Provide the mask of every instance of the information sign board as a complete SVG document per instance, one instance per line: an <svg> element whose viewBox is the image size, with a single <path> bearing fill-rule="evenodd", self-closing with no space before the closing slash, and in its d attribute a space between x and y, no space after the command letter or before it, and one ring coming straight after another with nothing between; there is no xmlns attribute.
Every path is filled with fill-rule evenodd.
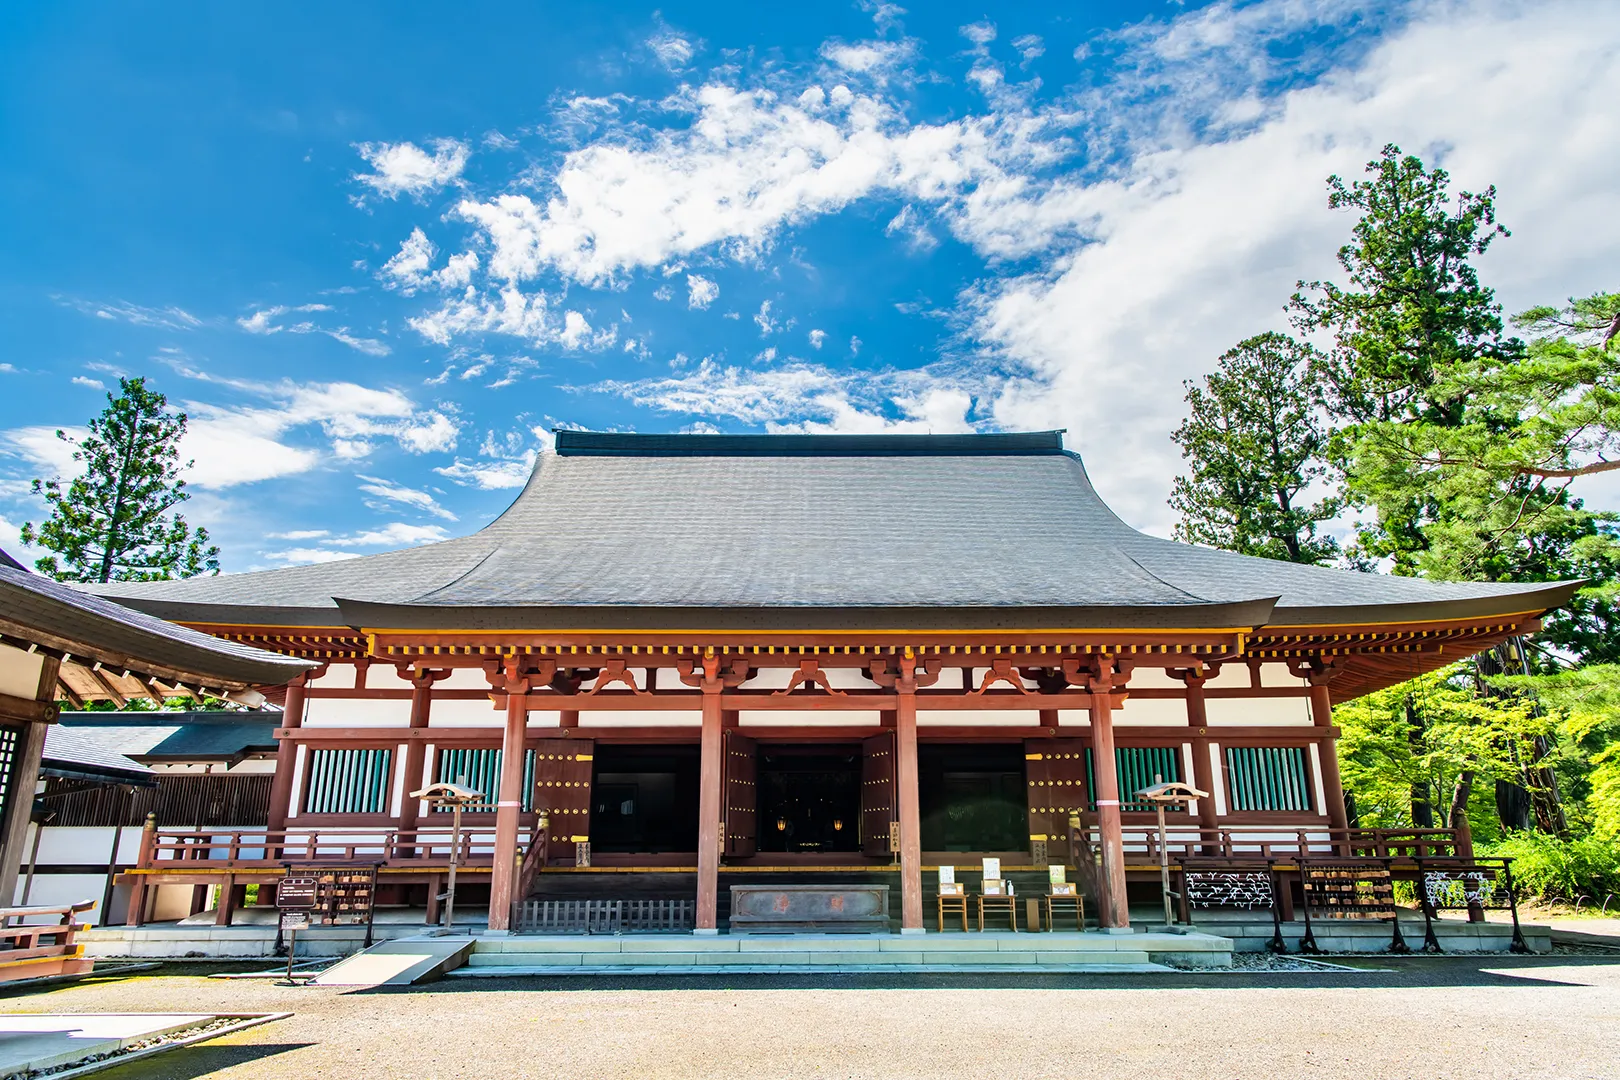
<svg viewBox="0 0 1620 1080"><path fill-rule="evenodd" d="M283 878L278 884L276 896L277 907L281 909L298 909L307 910L316 907L319 884L319 879L313 876L289 876Z"/></svg>

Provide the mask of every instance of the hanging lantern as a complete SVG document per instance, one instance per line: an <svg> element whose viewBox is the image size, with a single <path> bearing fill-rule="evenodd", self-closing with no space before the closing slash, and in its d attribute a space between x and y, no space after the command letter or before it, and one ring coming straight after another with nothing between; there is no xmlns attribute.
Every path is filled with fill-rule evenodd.
<svg viewBox="0 0 1620 1080"><path fill-rule="evenodd" d="M786 819L779 817L776 823L776 827L778 831L785 831L787 826Z"/></svg>
<svg viewBox="0 0 1620 1080"><path fill-rule="evenodd" d="M835 831L842 831L843 827L843 823L841 819L834 818L833 827Z"/></svg>

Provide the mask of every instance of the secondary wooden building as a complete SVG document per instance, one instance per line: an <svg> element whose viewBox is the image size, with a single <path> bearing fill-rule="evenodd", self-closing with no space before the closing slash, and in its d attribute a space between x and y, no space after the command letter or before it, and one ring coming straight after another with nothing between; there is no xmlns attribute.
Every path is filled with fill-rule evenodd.
<svg viewBox="0 0 1620 1080"><path fill-rule="evenodd" d="M562 431L509 511L479 533L449 542L324 565L103 589L125 603L231 641L319 662L319 671L288 684L267 834L194 837L161 821L132 880L274 882L284 861L372 859L396 901L434 903L450 849L442 818L406 794L435 780L461 780L488 793L488 806L471 817L468 881L487 882L489 926L505 929L526 896L680 894L695 899L698 932L714 931L725 908L720 881L789 874L892 879L905 931L924 926L924 867L997 855L1010 867L1069 861L1094 872L1102 926L1128 925L1127 879L1152 867L1150 815L1131 795L1157 778L1184 780L1211 794L1175 816L1173 842L1187 852L1251 849L1352 852L1383 841L1348 822L1336 762L1332 704L1442 666L1537 625L1575 586L1451 584L1291 565L1174 543L1131 530L1102 503L1059 432L954 436L654 436Z"/></svg>

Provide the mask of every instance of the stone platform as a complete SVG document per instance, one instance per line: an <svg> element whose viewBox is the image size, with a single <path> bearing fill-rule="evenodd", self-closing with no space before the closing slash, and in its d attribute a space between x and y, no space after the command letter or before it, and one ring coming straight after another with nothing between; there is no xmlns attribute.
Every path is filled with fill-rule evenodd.
<svg viewBox="0 0 1620 1080"><path fill-rule="evenodd" d="M1232 946L1227 938L1197 933L930 933L919 935L876 934L853 937L847 934L746 935L626 935L610 937L480 937L465 965L451 973L455 977L621 973L730 973L920 971L1164 971L1164 965L1217 968L1230 966Z"/></svg>
<svg viewBox="0 0 1620 1080"><path fill-rule="evenodd" d="M1316 942L1321 951L1336 953L1386 953L1393 936L1388 922L1317 919L1312 921ZM1258 952L1267 950L1273 938L1273 923L1269 912L1216 911L1196 913L1194 930L1231 938L1236 952ZM1512 925L1502 922L1471 923L1459 918L1442 918L1434 921L1437 940L1444 952L1510 952ZM1536 953L1550 952L1552 943L1548 926L1523 921L1520 928L1529 948ZM1412 951L1419 950L1424 940L1425 925L1422 916L1403 912L1399 920L1402 934ZM1302 919L1281 923L1282 935L1289 953L1296 953L1307 929Z"/></svg>

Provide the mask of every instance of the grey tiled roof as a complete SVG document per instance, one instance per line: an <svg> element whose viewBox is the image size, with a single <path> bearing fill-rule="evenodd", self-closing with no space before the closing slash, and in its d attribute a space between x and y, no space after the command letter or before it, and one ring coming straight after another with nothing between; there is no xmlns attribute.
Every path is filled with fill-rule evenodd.
<svg viewBox="0 0 1620 1080"><path fill-rule="evenodd" d="M117 728L87 727L59 723L47 728L42 764L46 772L59 771L105 776L110 779L146 779L152 774L148 768L126 756L130 752L162 739L175 731L174 727L146 728Z"/></svg>
<svg viewBox="0 0 1620 1080"><path fill-rule="evenodd" d="M543 454L523 492L502 516L472 537L330 564L170 582L108 586L104 590L175 618L222 619L256 608L260 620L300 618L340 624L375 605L427 607L420 619L444 619L443 609L513 613L515 622L603 609L662 610L1024 611L1042 609L1097 616L1134 610L1188 625L1189 608L1238 605L1274 624L1544 611L1566 601L1573 584L1506 585L1441 583L1274 562L1154 538L1127 527L1096 495L1079 456L1062 450L1058 432L1013 436L772 437L630 436L561 432L556 452ZM334 598L358 602L339 617Z"/></svg>
<svg viewBox="0 0 1620 1080"><path fill-rule="evenodd" d="M0 617L18 633L38 632L44 644L64 643L75 653L121 666L153 665L160 670L175 670L211 686L221 681L257 685L278 685L313 666L309 663L204 634L19 568L0 565Z"/></svg>
<svg viewBox="0 0 1620 1080"><path fill-rule="evenodd" d="M62 740L64 746L100 748L104 752L134 759L207 762L227 760L252 752L274 752L278 745L273 733L283 717L279 711L217 711L157 710L140 712L65 712L48 734L46 757L51 755L51 738Z"/></svg>

